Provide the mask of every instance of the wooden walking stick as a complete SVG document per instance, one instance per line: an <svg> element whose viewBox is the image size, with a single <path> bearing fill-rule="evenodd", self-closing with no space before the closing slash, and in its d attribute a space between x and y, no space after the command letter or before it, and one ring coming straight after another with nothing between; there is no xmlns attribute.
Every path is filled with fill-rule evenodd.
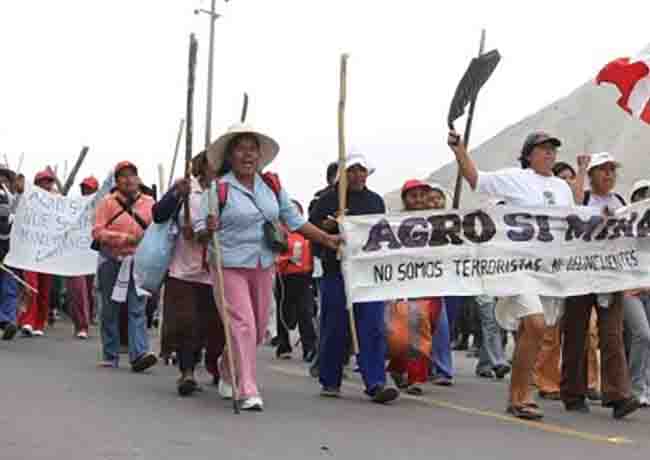
<svg viewBox="0 0 650 460"><path fill-rule="evenodd" d="M347 95L347 66L348 54L342 54L340 62L340 89L338 109L338 150L339 156L338 169L339 175L338 188L339 210L337 219L340 226L343 222L345 213L347 209L347 191L346 156L345 133L345 111ZM359 354L359 346L353 304L347 296L347 306L353 352ZM341 254L339 249L338 257L340 258Z"/></svg>
<svg viewBox="0 0 650 460"><path fill-rule="evenodd" d="M198 43L194 35L195 34L191 34L190 39L188 66L188 82L187 91L186 114L185 159L184 177L189 180L190 174L190 167L192 158L193 144L193 108L196 64L198 48ZM190 214L189 199L184 200L184 225L191 228L191 219Z"/></svg>
<svg viewBox="0 0 650 460"><path fill-rule="evenodd" d="M234 359L232 342L230 314L225 296L222 259L220 243L216 230L212 235L212 240L214 252L213 291L215 302L221 315L224 331L226 346L228 366L230 375L233 392L233 409L235 414L239 414L240 411L238 402L239 398L238 383ZM216 181L213 181L208 195L209 199L208 201L209 211L211 216L218 216L217 203L216 204L217 192Z"/></svg>
<svg viewBox="0 0 650 460"><path fill-rule="evenodd" d="M181 118L179 128L176 141L169 178L168 183L168 189L172 187L173 181L179 149L183 132L185 120Z"/></svg>

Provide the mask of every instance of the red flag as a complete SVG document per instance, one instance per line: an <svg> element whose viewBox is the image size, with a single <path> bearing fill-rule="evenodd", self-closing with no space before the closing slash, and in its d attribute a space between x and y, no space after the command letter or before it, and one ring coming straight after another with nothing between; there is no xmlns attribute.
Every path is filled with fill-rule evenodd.
<svg viewBox="0 0 650 460"><path fill-rule="evenodd" d="M630 114L649 124L650 124L650 56L643 56L635 59L625 58L621 58L613 61L606 65L599 73L596 79L596 84L609 83L616 85L622 96L617 101L618 105Z"/></svg>

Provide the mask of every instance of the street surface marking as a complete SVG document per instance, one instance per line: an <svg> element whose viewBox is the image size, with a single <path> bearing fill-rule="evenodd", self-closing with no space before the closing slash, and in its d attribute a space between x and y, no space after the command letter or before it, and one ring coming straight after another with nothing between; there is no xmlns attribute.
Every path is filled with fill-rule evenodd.
<svg viewBox="0 0 650 460"><path fill-rule="evenodd" d="M471 415L476 415L493 418L508 423L521 425L547 432L592 442L604 443L610 445L629 445L634 443L634 441L620 436L607 436L584 432L579 431L557 425L548 424L543 422L523 420L515 417L486 410L471 408L462 406L446 401L425 397L415 396L401 393L399 398L413 401L434 407L440 407ZM276 365L270 365L271 371L289 376L310 379L306 374L304 370L292 369ZM343 381L342 386L348 388L363 391L362 385L347 381Z"/></svg>

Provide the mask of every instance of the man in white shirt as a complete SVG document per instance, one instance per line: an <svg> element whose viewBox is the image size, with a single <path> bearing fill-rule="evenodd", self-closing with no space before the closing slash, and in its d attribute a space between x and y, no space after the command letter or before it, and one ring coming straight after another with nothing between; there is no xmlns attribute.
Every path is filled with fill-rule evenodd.
<svg viewBox="0 0 650 460"><path fill-rule="evenodd" d="M624 314L623 303L623 294L619 293L590 294L566 298L566 309L562 325L563 333L561 394L566 410L585 413L589 412L589 408L586 404L587 386L587 354L585 343L592 309L596 307L601 350L602 400L603 406L613 408L613 418L620 419L640 408L640 402L632 395L623 337ZM613 192L616 182L617 170L620 165L610 153L603 152L592 155L587 171L591 186L591 192L585 192L583 204L608 214L625 205L624 198Z"/></svg>
<svg viewBox="0 0 650 460"><path fill-rule="evenodd" d="M488 173L479 171L456 132L450 131L448 142L456 157L461 173L473 190L502 199L509 205L534 207L563 206L574 206L573 194L566 182L554 176L552 169L557 159L557 149L561 144L560 140L542 132L534 132L527 137L523 145L520 158L521 168L511 168ZM517 339L513 357L513 364L509 398L508 412L519 418L534 420L543 418L543 414L534 400L530 385L535 362L542 340L545 326L544 311L555 306L557 300L541 297L533 293L503 299L497 306L497 317L501 325L516 331Z"/></svg>

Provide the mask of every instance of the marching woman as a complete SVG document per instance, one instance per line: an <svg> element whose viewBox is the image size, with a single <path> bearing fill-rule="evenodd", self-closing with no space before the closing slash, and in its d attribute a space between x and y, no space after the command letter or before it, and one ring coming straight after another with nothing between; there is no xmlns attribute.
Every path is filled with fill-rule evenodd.
<svg viewBox="0 0 650 460"><path fill-rule="evenodd" d="M273 279L275 256L272 248L277 249L277 221L281 219L292 233L297 231L307 238L333 250L337 249L342 238L337 235L330 235L305 221L291 201L289 194L281 187L278 176L260 173L277 155L279 147L276 141L246 125L236 124L212 144L208 150L208 159L220 178L215 191L211 189L204 197L201 214L206 217L208 230L217 231L221 250L225 298L230 322L233 349L225 352L233 354L237 374L236 382L242 410L263 411L263 402L257 385L256 366L256 349L263 341L268 321L268 311L273 293ZM220 394L225 398L232 397L232 380L225 355L221 360ZM210 214L209 202L219 203L218 216ZM209 245L210 260L213 261L214 247Z"/></svg>
<svg viewBox="0 0 650 460"><path fill-rule="evenodd" d="M50 292L52 288L53 280L53 276L49 274L25 271L24 276L26 282L37 290L38 294L29 294L27 304L27 309L19 315L19 324L21 328L22 334L29 337L34 336L44 336L50 312ZM49 193L55 193L55 176L51 170L47 169L36 174L33 184Z"/></svg>
<svg viewBox="0 0 650 460"><path fill-rule="evenodd" d="M204 256L207 242L211 235L207 232L204 219L201 219L200 210L202 192L214 178L214 171L208 164L204 151L192 160L192 180L180 179L153 207L153 222L161 223L173 218L176 222L176 230L181 232L174 250L164 291L164 311L163 334L161 344L161 354L166 355L176 352L180 375L177 381L177 392L182 396L189 396L200 388L194 375L195 367L200 360L202 350L206 349L209 357L221 355L224 345L223 327L217 310L212 291L212 279ZM184 201L189 200L190 227L186 226Z"/></svg>
<svg viewBox="0 0 650 460"><path fill-rule="evenodd" d="M149 351L149 339L146 328L146 295L136 286L132 269L134 253L152 219L153 199L141 193L137 167L129 161L122 161L116 165L114 172L116 190L102 199L98 205L92 234L99 250L97 279L101 300L101 327L103 360L99 366L110 368L119 368L120 335L127 333L120 325L120 311L123 304L128 310L128 339L129 361L134 372L143 372L157 363L157 357Z"/></svg>
<svg viewBox="0 0 650 460"><path fill-rule="evenodd" d="M425 354L409 349L406 354L399 356L392 355L387 370L399 388L405 388L407 393L417 395L423 394L420 385L427 382L431 366L428 352ZM440 203L439 194L444 198L445 193L420 180L407 180L403 186L401 194L403 205L405 211L418 211L432 209L433 205L437 207ZM429 348L440 317L442 305L442 299L435 297L408 300L410 310L413 301L417 309L418 323L418 330L429 330L431 335L428 339ZM409 323L413 320L409 311ZM408 376L405 382L404 378L405 372Z"/></svg>

